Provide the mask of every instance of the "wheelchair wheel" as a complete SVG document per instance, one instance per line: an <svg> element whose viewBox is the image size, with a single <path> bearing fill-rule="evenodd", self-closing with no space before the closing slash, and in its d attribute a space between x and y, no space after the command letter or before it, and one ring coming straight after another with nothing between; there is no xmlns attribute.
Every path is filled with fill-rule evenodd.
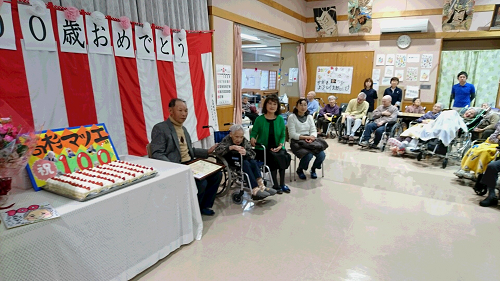
<svg viewBox="0 0 500 281"><path fill-rule="evenodd" d="M487 193L487 189L486 186L478 182L477 182L473 189L474 189L474 191L477 195L482 196L486 194Z"/></svg>
<svg viewBox="0 0 500 281"><path fill-rule="evenodd" d="M442 163L442 169L445 169L446 168L448 163L448 159L446 158L445 158Z"/></svg>
<svg viewBox="0 0 500 281"><path fill-rule="evenodd" d="M419 153L418 154L416 158L417 158L417 161L421 161L423 157L423 153L421 152Z"/></svg>
<svg viewBox="0 0 500 281"><path fill-rule="evenodd" d="M236 204L241 204L243 200L242 201L243 191L241 190L239 191L233 192L231 197L232 197L233 202Z"/></svg>
<svg viewBox="0 0 500 281"><path fill-rule="evenodd" d="M396 123L391 129L391 131L389 137L391 138L395 138L399 137L403 130L402 129L402 125L400 123Z"/></svg>
<svg viewBox="0 0 500 281"><path fill-rule="evenodd" d="M222 176L221 183L217 191L216 196L219 197L226 195L231 186L233 182L232 174L230 170L227 162L224 158L216 156L210 156L210 157L215 159L217 163L222 164L226 167L220 172L222 172Z"/></svg>
<svg viewBox="0 0 500 281"><path fill-rule="evenodd" d="M343 138L341 137L346 133L344 132L345 128L345 124L342 124L340 119L340 122L338 126L339 130L338 128L338 141L339 143L342 142Z"/></svg>

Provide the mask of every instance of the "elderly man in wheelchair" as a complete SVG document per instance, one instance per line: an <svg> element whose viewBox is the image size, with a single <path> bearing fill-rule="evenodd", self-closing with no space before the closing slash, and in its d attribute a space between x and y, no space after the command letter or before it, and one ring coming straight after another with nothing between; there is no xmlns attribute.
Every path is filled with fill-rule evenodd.
<svg viewBox="0 0 500 281"><path fill-rule="evenodd" d="M383 135L387 130L389 126L393 127L396 123L398 114L399 111L397 107L391 104L392 98L390 95L387 95L382 98L382 104L373 111L373 116L374 120L366 125L361 140L360 145L364 147L377 148L380 141ZM375 132L375 137L372 143L369 145L369 141L373 132Z"/></svg>
<svg viewBox="0 0 500 281"><path fill-rule="evenodd" d="M339 136L339 142L342 138L342 140L347 141L350 143L354 143L354 136L360 127L364 124L369 106L368 102L366 100L366 93L359 93L357 99L353 99L349 101L346 111L342 114L342 118L340 126L343 127L339 131L342 136ZM343 134L343 130L345 127L345 134Z"/></svg>
<svg viewBox="0 0 500 281"><path fill-rule="evenodd" d="M230 133L225 137L222 140L214 151L214 154L224 158L227 162L230 169L239 172L240 168L247 176L240 175L249 181L248 185L251 188L252 200L261 200L271 195L275 195L277 193L274 189L266 187L263 179L262 174L255 159L256 154L248 140L244 138L244 130L241 125L235 124L230 127ZM241 163L241 158L244 161Z"/></svg>

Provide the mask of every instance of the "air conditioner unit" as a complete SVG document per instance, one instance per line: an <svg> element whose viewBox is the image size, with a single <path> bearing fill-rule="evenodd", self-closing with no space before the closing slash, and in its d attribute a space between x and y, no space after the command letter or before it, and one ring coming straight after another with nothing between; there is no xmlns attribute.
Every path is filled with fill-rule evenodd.
<svg viewBox="0 0 500 281"><path fill-rule="evenodd" d="M381 21L380 26L381 33L394 33L417 32L427 32L428 28L428 19L417 19L413 20L385 20Z"/></svg>

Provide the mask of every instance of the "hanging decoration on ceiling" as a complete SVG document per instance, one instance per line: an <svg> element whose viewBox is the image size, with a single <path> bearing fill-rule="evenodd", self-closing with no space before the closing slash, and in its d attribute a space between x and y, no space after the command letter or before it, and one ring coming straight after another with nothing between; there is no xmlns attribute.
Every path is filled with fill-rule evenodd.
<svg viewBox="0 0 500 281"><path fill-rule="evenodd" d="M317 26L316 29L318 37L331 37L338 36L337 20L336 7L334 6L330 6L332 7L316 8L313 9L314 15L314 19Z"/></svg>
<svg viewBox="0 0 500 281"><path fill-rule="evenodd" d="M350 34L362 32L368 33L371 32L372 26L372 6L373 0L349 0L348 5L348 18L349 32Z"/></svg>
<svg viewBox="0 0 500 281"><path fill-rule="evenodd" d="M473 0L445 0L443 11L442 31L461 30L469 30L473 17L473 12L475 1Z"/></svg>

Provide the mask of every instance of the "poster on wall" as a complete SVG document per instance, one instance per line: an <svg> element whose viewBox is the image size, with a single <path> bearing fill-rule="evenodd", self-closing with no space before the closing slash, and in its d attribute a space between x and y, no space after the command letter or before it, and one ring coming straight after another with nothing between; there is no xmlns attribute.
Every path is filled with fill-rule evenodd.
<svg viewBox="0 0 500 281"><path fill-rule="evenodd" d="M421 68L432 68L433 58L433 54L422 54L421 63Z"/></svg>
<svg viewBox="0 0 500 281"><path fill-rule="evenodd" d="M444 3L443 10L442 29L443 31L462 30L469 30L472 22L473 17L473 13L475 2L474 0L445 0Z"/></svg>
<svg viewBox="0 0 500 281"><path fill-rule="evenodd" d="M391 66L395 64L395 55L393 54L388 54L386 57L386 65L391 65Z"/></svg>
<svg viewBox="0 0 500 281"><path fill-rule="evenodd" d="M323 66L318 66L316 74L315 91L322 93L331 93L350 94L351 92L352 81L353 73L353 67L345 67Z"/></svg>
<svg viewBox="0 0 500 281"><path fill-rule="evenodd" d="M337 20L336 7L331 5L330 7L318 8L313 9L315 24L316 22L316 29L318 37L331 37L338 36Z"/></svg>
<svg viewBox="0 0 500 281"><path fill-rule="evenodd" d="M381 85L383 86L387 86L391 85L390 83L391 77L383 77L382 80Z"/></svg>
<svg viewBox="0 0 500 281"><path fill-rule="evenodd" d="M393 76L398 78L400 82L404 81L404 69L396 69L394 74L395 75Z"/></svg>
<svg viewBox="0 0 500 281"><path fill-rule="evenodd" d="M299 72L298 68L290 68L289 71L289 81L287 82L294 83L292 82L297 82L298 76L298 70Z"/></svg>
<svg viewBox="0 0 500 281"><path fill-rule="evenodd" d="M386 66L385 68L384 77L393 77L394 75L394 66Z"/></svg>
<svg viewBox="0 0 500 281"><path fill-rule="evenodd" d="M406 67L407 59L407 55L405 54L396 54L395 66L398 68L402 68Z"/></svg>
<svg viewBox="0 0 500 281"><path fill-rule="evenodd" d="M224 65L216 64L217 88L217 106L222 105L228 105L232 104L232 92L231 65Z"/></svg>
<svg viewBox="0 0 500 281"><path fill-rule="evenodd" d="M377 66L384 65L385 65L385 54L377 54L376 63Z"/></svg>
<svg viewBox="0 0 500 281"><path fill-rule="evenodd" d="M380 77L380 69L373 69L372 72L372 80L375 81L379 81Z"/></svg>
<svg viewBox="0 0 500 281"><path fill-rule="evenodd" d="M46 180L62 173L70 173L117 160L119 159L105 125L101 124L57 129L44 131L38 135L39 139L36 147L28 162L28 174L31 180L33 187L37 191L46 184Z"/></svg>
<svg viewBox="0 0 500 281"><path fill-rule="evenodd" d="M372 6L373 0L348 0L348 17L349 33L351 34L361 32L367 33L371 32L372 26Z"/></svg>
<svg viewBox="0 0 500 281"><path fill-rule="evenodd" d="M430 77L430 69L421 69L420 75L420 79L418 79L422 82L426 82L429 81Z"/></svg>
<svg viewBox="0 0 500 281"><path fill-rule="evenodd" d="M407 70L407 75L406 80L409 81L417 81L418 73L418 67L408 67Z"/></svg>

